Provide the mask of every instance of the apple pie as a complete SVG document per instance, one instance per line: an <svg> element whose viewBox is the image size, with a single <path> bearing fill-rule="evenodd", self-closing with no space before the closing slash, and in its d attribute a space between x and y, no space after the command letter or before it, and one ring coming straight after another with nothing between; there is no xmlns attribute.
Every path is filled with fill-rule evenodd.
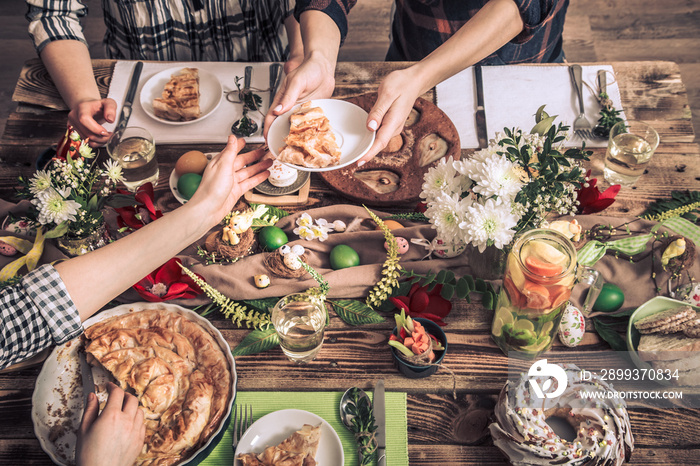
<svg viewBox="0 0 700 466"><path fill-rule="evenodd" d="M297 431L278 445L268 447L262 452L258 454L252 453L239 454L238 458L241 462L243 466L316 466L316 462L315 457L317 452L321 434L321 429L320 425L315 427L307 424L304 424L301 430Z"/></svg>
<svg viewBox="0 0 700 466"><path fill-rule="evenodd" d="M290 133L285 139L285 144L278 157L279 161L310 168L319 168L339 164L341 153L328 119L320 107L312 107L312 102L308 101L290 115Z"/></svg>
<svg viewBox="0 0 700 466"><path fill-rule="evenodd" d="M150 309L113 317L93 325L85 330L87 360L93 365L101 365L116 379L122 388L135 393L145 414L146 436L143 450L137 459L137 465L170 465L178 463L204 444L218 428L226 414L232 393L232 378L230 365L221 347L209 331L180 312L166 309Z"/></svg>
<svg viewBox="0 0 700 466"><path fill-rule="evenodd" d="M153 103L154 114L159 117L171 121L188 121L196 119L201 116L199 100L200 96L199 87L199 77L197 68L184 68L179 73L171 75L171 78L164 88L161 98L154 98Z"/></svg>

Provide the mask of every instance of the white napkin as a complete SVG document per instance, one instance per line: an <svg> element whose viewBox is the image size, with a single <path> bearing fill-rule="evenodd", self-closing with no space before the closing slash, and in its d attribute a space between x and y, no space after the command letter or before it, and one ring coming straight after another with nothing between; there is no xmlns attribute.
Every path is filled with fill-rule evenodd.
<svg viewBox="0 0 700 466"><path fill-rule="evenodd" d="M157 144L187 144L226 143L228 136L231 132L231 125L242 116L242 104L227 101L225 93L236 89L235 76L243 78L245 66L253 66L251 87L263 90L269 89L269 63L213 62L163 62L161 63L144 63L128 126L138 126L146 128L152 133ZM140 92L146 82L154 75L164 70L179 67L192 67L206 70L217 77L223 88L222 101L214 112L202 120L183 125L170 125L155 119L146 113L140 103ZM135 61L117 61L107 97L113 98L118 104L117 116L120 114ZM262 135L262 117L256 112L249 112L249 116L256 120L260 129L253 136L244 138L251 143L264 143ZM260 91L256 93L263 99L262 110L266 111L269 105L269 92ZM112 131L116 124L104 124L107 130Z"/></svg>
<svg viewBox="0 0 700 466"><path fill-rule="evenodd" d="M571 127L578 114L578 103L568 66L538 66L506 65L506 66L482 66L485 111L488 139L494 138L496 132L502 132L504 128L519 128L527 132L535 125L534 114L541 105L546 104L545 111L550 115L559 115L555 123L564 123ZM436 86L438 106L448 115L458 129L462 148L478 148L474 115L476 104L473 71L470 67ZM583 81L597 91L597 71L601 69L608 71L607 91L616 109L622 109L619 87L614 77L613 67L609 65L582 66ZM592 90L584 84L583 90L584 106L588 120L594 126L598 119L601 108ZM607 140L603 139L586 140L586 145L592 147L607 147ZM580 146L581 140L573 135L564 145L570 147ZM624 111L620 117L625 118Z"/></svg>

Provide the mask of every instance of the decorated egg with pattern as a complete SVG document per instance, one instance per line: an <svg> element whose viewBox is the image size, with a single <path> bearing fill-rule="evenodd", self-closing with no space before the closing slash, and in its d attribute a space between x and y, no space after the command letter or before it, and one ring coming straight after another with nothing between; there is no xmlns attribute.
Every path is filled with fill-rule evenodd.
<svg viewBox="0 0 700 466"><path fill-rule="evenodd" d="M568 304L563 314L558 331L558 335L560 340L565 346L574 347L582 342L585 332L585 320L583 315L579 309L572 305Z"/></svg>
<svg viewBox="0 0 700 466"><path fill-rule="evenodd" d="M397 252L400 254L405 254L409 249L409 244L407 240L405 238L401 237L395 237L395 238L397 242ZM384 242L384 247L387 251L389 250L389 246L388 242Z"/></svg>
<svg viewBox="0 0 700 466"><path fill-rule="evenodd" d="M457 256L463 253L466 248L466 244L462 242L445 241L437 236L432 242L433 254L440 258L452 258Z"/></svg>

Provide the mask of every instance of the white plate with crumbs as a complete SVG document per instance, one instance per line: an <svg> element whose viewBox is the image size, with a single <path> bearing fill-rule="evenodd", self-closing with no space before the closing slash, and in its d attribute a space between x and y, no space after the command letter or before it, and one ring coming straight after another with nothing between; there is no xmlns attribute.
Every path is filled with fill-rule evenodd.
<svg viewBox="0 0 700 466"><path fill-rule="evenodd" d="M311 101L313 107L320 107L329 121L341 153L339 163L321 168L313 168L290 164L286 164L301 171L318 172L335 170L354 163L366 154L374 141L375 133L366 128L368 113L360 107L347 101L334 99L315 99ZM289 116L299 108L301 103L275 119L271 125L268 133L267 142L269 149L276 158L285 145L285 139L289 135L290 127Z"/></svg>
<svg viewBox="0 0 700 466"><path fill-rule="evenodd" d="M199 122L216 111L220 104L223 97L223 89L221 83L215 75L201 68L198 68L200 99L199 101L201 114L198 118L187 121L172 121L156 116L153 106L153 99L162 97L162 93L165 86L170 80L172 75L179 74L185 67L181 66L167 69L157 73L147 80L141 89L140 98L141 105L147 115L153 119L159 122L170 125L184 125Z"/></svg>
<svg viewBox="0 0 700 466"><path fill-rule="evenodd" d="M236 449L236 457L240 454L249 453L260 453L268 447L277 445L302 428L305 423L314 426L321 425L321 433L318 450L315 457L316 463L321 466L344 466L344 451L339 437L331 425L321 417L308 411L296 409L284 409L267 414L254 422L241 438ZM236 458L234 462L234 466L241 466L241 461Z"/></svg>

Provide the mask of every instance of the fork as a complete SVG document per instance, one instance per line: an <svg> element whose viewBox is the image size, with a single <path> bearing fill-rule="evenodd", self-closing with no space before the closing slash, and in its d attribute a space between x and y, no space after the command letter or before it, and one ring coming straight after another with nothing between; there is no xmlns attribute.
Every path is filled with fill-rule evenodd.
<svg viewBox="0 0 700 466"><path fill-rule="evenodd" d="M570 71L573 83L573 86L577 94L579 105L579 114L576 118L573 124L573 128L575 135L582 139L593 139L592 126L585 116L582 88L583 84L582 79L582 69L580 65L570 65Z"/></svg>
<svg viewBox="0 0 700 466"><path fill-rule="evenodd" d="M235 452L241 437L252 424L253 420L252 405L246 404L248 405L236 405L236 410L234 411L233 428L233 437L232 446Z"/></svg>

